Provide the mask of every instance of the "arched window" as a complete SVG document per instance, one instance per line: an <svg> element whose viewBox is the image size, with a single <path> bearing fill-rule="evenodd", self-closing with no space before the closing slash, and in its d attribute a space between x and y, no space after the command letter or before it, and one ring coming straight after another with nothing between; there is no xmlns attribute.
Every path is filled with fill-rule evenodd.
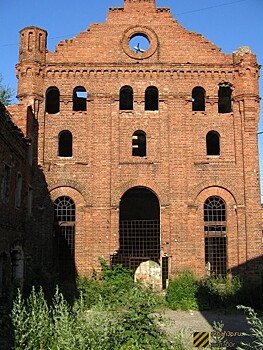
<svg viewBox="0 0 263 350"><path fill-rule="evenodd" d="M232 97L232 90L230 86L228 85L221 85L219 86L218 97L218 112L221 113L230 113L232 110L232 101L231 103Z"/></svg>
<svg viewBox="0 0 263 350"><path fill-rule="evenodd" d="M54 87L49 87L46 92L46 112L50 114L55 114L59 112L60 108L60 93L58 88L53 86Z"/></svg>
<svg viewBox="0 0 263 350"><path fill-rule="evenodd" d="M63 196L58 198L57 198L54 203L56 221L60 223L71 223L75 222L75 204L73 200L69 197L67 196Z"/></svg>
<svg viewBox="0 0 263 350"><path fill-rule="evenodd" d="M119 104L119 109L122 110L133 110L133 90L131 86L124 86L120 89Z"/></svg>
<svg viewBox="0 0 263 350"><path fill-rule="evenodd" d="M71 132L67 130L64 130L60 132L58 138L58 156L63 157L72 157L72 134Z"/></svg>
<svg viewBox="0 0 263 350"><path fill-rule="evenodd" d="M214 131L211 131L207 133L206 138L206 151L208 156L219 156L220 154L220 136L218 132Z"/></svg>
<svg viewBox="0 0 263 350"><path fill-rule="evenodd" d="M143 157L146 156L146 135L144 131L138 130L139 131L135 131L132 137L132 155L135 156Z"/></svg>
<svg viewBox="0 0 263 350"><path fill-rule="evenodd" d="M57 249L59 264L59 272L61 277L70 278L74 277L75 273L74 249L75 245L75 225L76 209L74 201L70 197L66 196L62 196L57 198L54 202L54 212L55 224L57 228L56 232L57 244Z"/></svg>
<svg viewBox="0 0 263 350"><path fill-rule="evenodd" d="M195 87L192 91L192 111L205 111L205 89L199 86L197 87Z"/></svg>
<svg viewBox="0 0 263 350"><path fill-rule="evenodd" d="M205 245L205 257L206 269L208 274L212 274L218 276L225 276L227 271L227 251L226 228L226 207L225 203L223 199L217 196L211 196L205 201L204 206L204 223Z"/></svg>
<svg viewBox="0 0 263 350"><path fill-rule="evenodd" d="M11 281L16 283L22 287L23 283L24 273L24 255L22 247L19 244L12 249L10 256L11 258Z"/></svg>
<svg viewBox="0 0 263 350"><path fill-rule="evenodd" d="M82 86L77 86L73 91L73 111L86 111L87 109L87 103L86 98L87 100L87 94L86 89Z"/></svg>
<svg viewBox="0 0 263 350"><path fill-rule="evenodd" d="M154 86L149 86L145 91L145 110L151 111L158 110L159 108L159 94L158 89Z"/></svg>

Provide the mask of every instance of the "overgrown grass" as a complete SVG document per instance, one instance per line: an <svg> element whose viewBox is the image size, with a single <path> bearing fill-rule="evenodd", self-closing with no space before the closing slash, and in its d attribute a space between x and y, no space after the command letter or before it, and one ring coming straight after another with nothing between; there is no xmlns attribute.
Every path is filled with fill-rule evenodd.
<svg viewBox="0 0 263 350"><path fill-rule="evenodd" d="M242 280L236 276L219 277L211 276L200 279L198 279L189 271L184 271L178 273L176 277L169 282L166 295L166 300L168 307L175 310L178 309L184 310L191 309L205 310L218 309L236 309L236 305L241 304L249 306L256 309L263 309L263 289L261 280L250 280L246 279Z"/></svg>
<svg viewBox="0 0 263 350"><path fill-rule="evenodd" d="M257 317L257 313L251 308L240 305L236 308L243 310L246 314L247 312L247 317L246 317L248 325L250 326L250 330L249 334L246 334L250 337L248 337L249 341L245 342L241 342L241 345L236 348L239 350L244 350L253 349L262 350L263 348L263 324L261 320Z"/></svg>
<svg viewBox="0 0 263 350"><path fill-rule="evenodd" d="M197 293L198 289L198 285L196 280L193 274L189 271L183 271L176 276L176 278L170 281L167 290L166 298L168 306L173 310L180 309L184 310L193 309L198 309Z"/></svg>
<svg viewBox="0 0 263 350"><path fill-rule="evenodd" d="M15 337L14 341L16 350L46 349L81 350L87 349L92 350L144 350L167 350L171 349L178 350L187 350L180 335L173 337L165 333L161 325L163 323L161 317L156 315L155 311L160 299L151 289L133 283L131 272L118 265L111 270L102 262L102 273L92 278L79 278L78 282L79 290L79 296L72 305L67 302L58 287L51 303L47 303L42 289L37 290L33 288L29 297L25 300L19 291L13 306L12 319Z"/></svg>

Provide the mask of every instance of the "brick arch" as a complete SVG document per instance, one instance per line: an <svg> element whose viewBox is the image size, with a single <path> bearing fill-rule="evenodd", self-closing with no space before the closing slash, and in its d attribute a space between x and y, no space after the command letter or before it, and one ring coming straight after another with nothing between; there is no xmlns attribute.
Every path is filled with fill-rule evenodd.
<svg viewBox="0 0 263 350"><path fill-rule="evenodd" d="M243 204L243 196L238 192L236 188L232 183L227 180L224 179L223 181L217 177L214 178L208 181L204 181L200 183L194 187L192 187L188 193L188 200L190 204L195 204L197 199L199 196L204 190L213 189L217 188L219 190L220 189L225 192L230 194L232 198L236 204Z"/></svg>
<svg viewBox="0 0 263 350"><path fill-rule="evenodd" d="M111 205L114 207L119 207L119 205L121 198L125 192L134 187L138 187L139 186L147 188L153 191L159 200L160 204L160 206L168 206L169 204L169 198L165 190L161 186L157 185L155 181L149 180L139 181L141 180L132 180L121 184L119 187L114 190L111 201Z"/></svg>
<svg viewBox="0 0 263 350"><path fill-rule="evenodd" d="M73 191L77 192L81 196L83 204L84 205L90 206L91 204L91 199L90 195L84 186L78 183L77 181L71 180L67 179L69 180L63 180L63 182L59 181L55 181L50 183L49 186L50 195L54 190L63 188L64 189L70 189ZM52 200L53 198L51 194Z"/></svg>
<svg viewBox="0 0 263 350"><path fill-rule="evenodd" d="M213 196L217 196L222 198L225 202L227 206L231 206L236 205L236 201L235 198L231 192L230 192L226 189L222 187L215 186L211 186L211 187L204 188L198 195L196 199L195 200L195 204L199 204L203 205L207 198Z"/></svg>
<svg viewBox="0 0 263 350"><path fill-rule="evenodd" d="M63 186L55 188L54 189L50 191L51 200L53 201L62 196L68 196L79 206L85 206L86 204L85 200L81 193L75 189L74 189L70 187Z"/></svg>

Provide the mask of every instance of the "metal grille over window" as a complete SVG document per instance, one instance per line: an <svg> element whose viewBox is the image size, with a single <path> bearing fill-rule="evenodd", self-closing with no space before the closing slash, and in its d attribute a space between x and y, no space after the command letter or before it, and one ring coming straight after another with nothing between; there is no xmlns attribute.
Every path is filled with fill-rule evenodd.
<svg viewBox="0 0 263 350"><path fill-rule="evenodd" d="M134 270L143 262L146 261L151 260L159 262L160 256L160 211L159 200L153 192L143 187L136 187L127 191L122 197L120 205L119 241L119 250L113 258L114 263L120 262L125 266Z"/></svg>
<svg viewBox="0 0 263 350"><path fill-rule="evenodd" d="M212 196L207 199L204 204L204 222L205 244L205 260L207 272L210 275L221 276L225 276L227 271L227 247L226 224L226 208L225 203L220 197L216 196Z"/></svg>
<svg viewBox="0 0 263 350"><path fill-rule="evenodd" d="M70 197L66 196L63 196L56 199L54 203L55 218L57 226L57 244L59 264L59 270L62 275L66 274L69 275L74 273L75 266L74 265L74 258L75 236L75 214L76 210L74 201Z"/></svg>

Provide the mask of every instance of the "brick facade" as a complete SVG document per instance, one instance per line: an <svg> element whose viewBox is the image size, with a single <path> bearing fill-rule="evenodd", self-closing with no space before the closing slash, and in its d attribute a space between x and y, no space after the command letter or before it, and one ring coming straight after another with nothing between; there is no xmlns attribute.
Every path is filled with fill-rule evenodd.
<svg viewBox="0 0 263 350"><path fill-rule="evenodd" d="M22 132L15 124L5 107L1 103L0 108L0 187L0 251L0 297L13 282L23 287L25 280L26 259L29 257L28 242L26 232L26 227L30 224L31 218L31 199L29 194L32 183L32 164L29 156L30 142ZM28 123L28 134L33 128L33 116L31 108L26 109L23 107L20 115Z"/></svg>
<svg viewBox="0 0 263 350"><path fill-rule="evenodd" d="M65 197L71 199L75 205L75 218L69 220L69 226L74 228L75 267L78 274L88 274L92 268L97 268L99 256L124 259L128 266L133 258L139 263L148 258L161 263L163 257L168 258L169 275L181 269L190 268L198 275L203 275L210 265L208 249L212 249L212 255L221 254L220 249L226 250L226 269L238 272L249 268L258 269L262 253L261 215L257 134L259 114L259 92L258 88L259 66L254 55L245 47L239 49L231 55L222 53L218 47L199 34L187 31L174 19L168 8L156 8L155 0L124 0L124 8L110 8L105 24L94 24L74 38L60 42L53 53L46 50L46 31L36 27L27 27L20 31L20 50L17 68L18 86L18 96L21 104L32 107L38 122L38 162L41 167L52 201ZM125 245L132 245L129 240L120 247L120 214L129 208L120 205L128 192L131 196L126 202L133 201L133 207L145 205L145 213L151 210L151 203L144 199L142 195L147 188L146 196L153 192L159 203L160 243L153 254L147 247L153 237L147 236L141 243L145 250L142 254L139 248L124 250ZM215 233L221 231L223 248L205 248L205 234L207 227L204 221L204 204L208 198L220 198L224 201L226 216L224 223L214 222L214 245L219 244ZM152 110L145 110L145 90L153 85L158 90L158 106ZM146 139L146 154L142 156L132 155L132 144L136 144L137 136L133 134L139 130L143 131ZM86 110L73 110L73 91L77 86L86 91ZM133 108L120 109L120 89L125 86L132 87ZM205 90L205 107L194 109L193 90L196 86ZM230 110L219 111L220 88L232 95ZM59 150L60 133L67 131L72 138L72 150ZM146 51L130 47L130 39L147 38L150 45ZM207 133L212 132L220 146L220 151L208 151ZM134 221L146 220L145 214L134 214ZM41 205L44 209L50 198L43 196ZM59 109L54 105L58 91ZM23 129L23 120L17 120L17 125ZM59 225L64 225L66 221L61 219Z"/></svg>

